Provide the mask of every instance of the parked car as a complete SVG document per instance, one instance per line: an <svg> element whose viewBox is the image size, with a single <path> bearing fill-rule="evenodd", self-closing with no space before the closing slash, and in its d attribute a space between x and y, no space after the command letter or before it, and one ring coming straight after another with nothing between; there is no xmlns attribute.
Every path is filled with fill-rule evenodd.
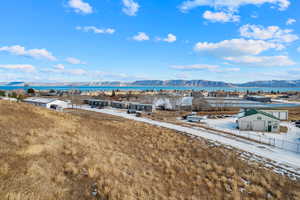
<svg viewBox="0 0 300 200"><path fill-rule="evenodd" d="M142 113L140 112L136 112L136 117L141 117L142 115Z"/></svg>
<svg viewBox="0 0 300 200"><path fill-rule="evenodd" d="M190 122L200 122L203 118L199 116L194 115L190 115L187 117L187 121Z"/></svg>
<svg viewBox="0 0 300 200"><path fill-rule="evenodd" d="M296 127L299 128L300 128L300 121L296 121L295 124Z"/></svg>
<svg viewBox="0 0 300 200"><path fill-rule="evenodd" d="M183 118L181 119L186 120L189 115L185 115L181 117Z"/></svg>

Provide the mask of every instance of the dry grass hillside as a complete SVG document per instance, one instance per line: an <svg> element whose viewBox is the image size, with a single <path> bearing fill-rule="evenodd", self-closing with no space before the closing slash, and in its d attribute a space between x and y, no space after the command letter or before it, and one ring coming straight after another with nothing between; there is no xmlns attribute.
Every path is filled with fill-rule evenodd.
<svg viewBox="0 0 300 200"><path fill-rule="evenodd" d="M204 140L196 140L180 134L173 131L115 117L106 115L85 112L73 114L60 113L20 103L12 103L0 101L0 200L7 200L136 200L176 200L227 199L300 199L300 183L261 168L260 164L254 163L250 164L238 159L238 153L221 147L215 146Z"/></svg>

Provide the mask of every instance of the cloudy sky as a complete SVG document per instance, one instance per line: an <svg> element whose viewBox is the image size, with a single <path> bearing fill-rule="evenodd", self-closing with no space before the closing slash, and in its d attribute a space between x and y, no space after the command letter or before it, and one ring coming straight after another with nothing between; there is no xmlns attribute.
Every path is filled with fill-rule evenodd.
<svg viewBox="0 0 300 200"><path fill-rule="evenodd" d="M235 82L243 82L255 80L288 79L300 79L300 2L295 0L121 0L11 0L2 2L0 9L1 22L0 45L0 81L66 82L71 81L108 81L113 80L128 81L148 79L199 79Z"/></svg>

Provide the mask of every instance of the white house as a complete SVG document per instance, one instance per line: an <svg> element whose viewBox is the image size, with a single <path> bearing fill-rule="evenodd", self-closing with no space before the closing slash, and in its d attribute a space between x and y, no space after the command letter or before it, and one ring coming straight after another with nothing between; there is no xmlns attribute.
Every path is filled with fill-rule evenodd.
<svg viewBox="0 0 300 200"><path fill-rule="evenodd" d="M31 98L27 98L23 100L25 102L30 104L47 108L52 109L56 109L56 110L60 109L64 109L68 107L69 103L61 100L50 98L43 98L33 97Z"/></svg>
<svg viewBox="0 0 300 200"><path fill-rule="evenodd" d="M268 113L260 110L251 109L247 109L249 110L244 111L241 115L237 121L239 130L244 130L257 131L266 132L280 132L280 119L279 119L271 114Z"/></svg>

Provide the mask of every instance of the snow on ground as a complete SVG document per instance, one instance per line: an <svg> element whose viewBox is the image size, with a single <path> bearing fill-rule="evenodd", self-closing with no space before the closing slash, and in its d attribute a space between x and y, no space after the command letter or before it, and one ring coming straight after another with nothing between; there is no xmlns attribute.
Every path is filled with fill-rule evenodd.
<svg viewBox="0 0 300 200"><path fill-rule="evenodd" d="M80 106L79 109L107 114L122 117L128 119L146 123L153 125L170 129L196 136L221 144L239 149L253 154L257 156L272 160L274 165L278 166L286 171L291 171L299 175L300 167L300 154L298 154L267 145L265 145L254 142L244 139L233 137L235 136L229 137L228 135L220 133L213 133L209 131L202 128L191 128L164 122L152 120L147 118L137 117L134 115L127 114L126 112L114 109L101 109L91 108L88 106ZM226 126L225 124L222 126Z"/></svg>
<svg viewBox="0 0 300 200"><path fill-rule="evenodd" d="M300 106L300 102L296 101L292 101L280 99L273 99L270 101L275 102L281 103L294 104L299 104Z"/></svg>
<svg viewBox="0 0 300 200"><path fill-rule="evenodd" d="M218 119L205 119L202 121L208 125L206 126L216 129L233 133L237 135L248 137L252 139L260 141L277 146L278 147L288 150L298 152L300 153L300 129L296 127L290 122L281 122L281 126L284 126L288 128L288 132L286 133L269 133L250 131L241 131L236 128L236 123L237 117L228 117L230 118Z"/></svg>

